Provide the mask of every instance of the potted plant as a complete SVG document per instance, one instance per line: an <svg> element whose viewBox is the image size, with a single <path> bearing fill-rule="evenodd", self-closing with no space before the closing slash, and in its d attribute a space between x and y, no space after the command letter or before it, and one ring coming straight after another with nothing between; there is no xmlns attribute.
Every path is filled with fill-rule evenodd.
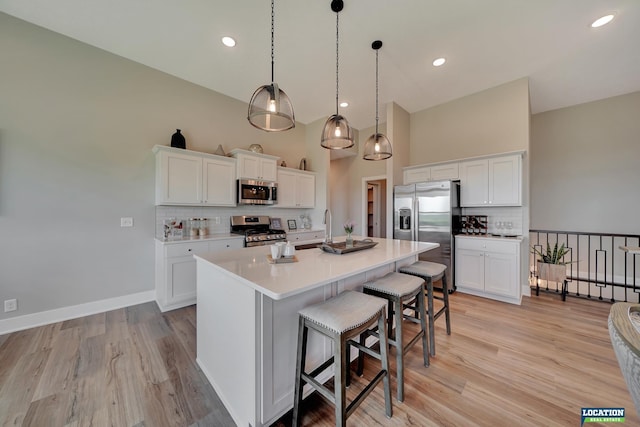
<svg viewBox="0 0 640 427"><path fill-rule="evenodd" d="M352 236L352 233L354 229L355 223L350 220L347 221L347 222L343 224L344 229L347 237L346 238L346 247L349 248L353 247L354 244Z"/></svg>
<svg viewBox="0 0 640 427"><path fill-rule="evenodd" d="M571 263L563 261L563 257L570 251L570 248L566 247L563 242L559 247L557 241L553 248L547 243L546 251L542 251L533 246L531 252L540 257L537 261L537 273L538 279L549 281L562 283L562 298L564 301L565 297L567 284L566 279L566 264ZM539 281L536 281L536 295L539 295Z"/></svg>

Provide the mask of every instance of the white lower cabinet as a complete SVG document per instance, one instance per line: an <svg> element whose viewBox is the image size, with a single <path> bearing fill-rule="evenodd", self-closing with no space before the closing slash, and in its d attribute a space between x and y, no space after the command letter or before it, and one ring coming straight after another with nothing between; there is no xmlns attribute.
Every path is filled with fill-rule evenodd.
<svg viewBox="0 0 640 427"><path fill-rule="evenodd" d="M520 266L520 251L521 241L516 239L511 240L503 239L487 239L476 237L466 237L456 236L455 278L457 289L462 292L517 304L521 303Z"/></svg>
<svg viewBox="0 0 640 427"><path fill-rule="evenodd" d="M155 282L156 288L156 301L161 311L167 311L191 305L196 303L196 264L193 254L219 251L224 250L242 248L244 244L242 238L231 238L205 241L173 242L168 243L156 240L155 250L156 262Z"/></svg>

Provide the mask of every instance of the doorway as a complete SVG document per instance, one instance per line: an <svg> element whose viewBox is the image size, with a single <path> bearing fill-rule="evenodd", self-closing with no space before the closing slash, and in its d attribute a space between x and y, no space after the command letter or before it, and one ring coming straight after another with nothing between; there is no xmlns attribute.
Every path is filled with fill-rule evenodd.
<svg viewBox="0 0 640 427"><path fill-rule="evenodd" d="M377 237L386 238L386 177L368 177L363 179L362 198L363 202L362 207L362 214L363 233L368 237Z"/></svg>

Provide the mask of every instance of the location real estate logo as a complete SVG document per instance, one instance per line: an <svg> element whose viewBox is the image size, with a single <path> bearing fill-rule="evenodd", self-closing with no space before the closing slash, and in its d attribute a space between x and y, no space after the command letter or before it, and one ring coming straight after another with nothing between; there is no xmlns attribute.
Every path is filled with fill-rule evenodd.
<svg viewBox="0 0 640 427"><path fill-rule="evenodd" d="M581 426L587 423L596 422L596 423L619 422L625 422L625 408L581 408Z"/></svg>

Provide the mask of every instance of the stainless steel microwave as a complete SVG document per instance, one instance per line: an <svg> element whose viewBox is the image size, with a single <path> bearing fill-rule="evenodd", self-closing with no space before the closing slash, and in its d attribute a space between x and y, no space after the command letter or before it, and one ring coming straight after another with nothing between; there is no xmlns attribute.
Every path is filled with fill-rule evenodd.
<svg viewBox="0 0 640 427"><path fill-rule="evenodd" d="M239 179L237 182L237 203L241 205L272 205L277 204L277 182L244 179Z"/></svg>

